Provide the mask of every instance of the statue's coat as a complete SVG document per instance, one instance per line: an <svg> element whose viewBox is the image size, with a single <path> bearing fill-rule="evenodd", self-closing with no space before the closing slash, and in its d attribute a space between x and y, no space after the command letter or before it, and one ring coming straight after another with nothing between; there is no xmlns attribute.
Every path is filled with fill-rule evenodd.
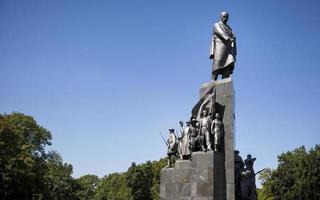
<svg viewBox="0 0 320 200"><path fill-rule="evenodd" d="M234 64L236 60L236 56L237 52L236 47L236 43L235 41L231 42L229 39L234 36L233 35L232 29L226 24L225 24L220 21L220 22L215 23L213 29L213 36L211 48L210 53L212 56L214 60L213 67L213 73L216 74L221 74L222 70L223 70L227 67L230 67L230 74L233 74Z"/></svg>

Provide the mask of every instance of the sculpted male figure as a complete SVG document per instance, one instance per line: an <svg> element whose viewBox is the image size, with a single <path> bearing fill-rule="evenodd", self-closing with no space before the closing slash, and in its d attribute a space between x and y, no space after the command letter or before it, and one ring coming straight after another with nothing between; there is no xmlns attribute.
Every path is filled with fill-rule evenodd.
<svg viewBox="0 0 320 200"><path fill-rule="evenodd" d="M203 137L200 136L199 131L197 125L198 121L196 119L192 119L190 123L191 123L190 130L189 128L190 140L190 148L192 152L199 150L196 148L200 145L202 151L206 151L206 149L204 147L203 141Z"/></svg>
<svg viewBox="0 0 320 200"><path fill-rule="evenodd" d="M183 124L184 123L180 121L180 124L181 138L179 138L179 151L180 159L189 159L191 155L190 147L189 143L190 137L190 122L187 121L186 123L186 127L184 129Z"/></svg>
<svg viewBox="0 0 320 200"><path fill-rule="evenodd" d="M237 150L234 150L234 157L235 179L235 190L236 200L242 200L241 186L240 184L241 178L241 174L244 170L244 163L240 155L238 154L241 153Z"/></svg>
<svg viewBox="0 0 320 200"><path fill-rule="evenodd" d="M177 143L177 139L173 128L170 128L169 131L169 136L167 142L167 147L168 147L167 151L168 159L168 163L166 167L168 168L172 166L172 164L171 157L176 154Z"/></svg>
<svg viewBox="0 0 320 200"><path fill-rule="evenodd" d="M202 117L200 119L199 123L200 135L205 138L204 139L206 144L206 148L208 151L212 150L211 145L211 136L210 138L211 132L211 127L212 121L209 115L208 114L207 110L203 110L202 113Z"/></svg>
<svg viewBox="0 0 320 200"><path fill-rule="evenodd" d="M237 53L236 48L236 37L231 28L227 24L230 15L226 12L222 12L220 15L220 21L214 24L212 42L210 53L210 59L214 60L213 64L212 79L217 80L219 74L221 74L223 78L228 78L233 72Z"/></svg>
<svg viewBox="0 0 320 200"><path fill-rule="evenodd" d="M215 118L212 123L211 131L214 137L214 151L222 151L222 140L224 133L224 126L222 121L221 120L220 115L221 114L217 113L215 114Z"/></svg>
<svg viewBox="0 0 320 200"><path fill-rule="evenodd" d="M242 199L245 200L257 200L256 186L255 181L255 175L253 167L256 158L251 158L253 157L249 154L248 153L247 158L244 162L245 162L245 167L246 165L244 172L242 172L241 177L241 187Z"/></svg>

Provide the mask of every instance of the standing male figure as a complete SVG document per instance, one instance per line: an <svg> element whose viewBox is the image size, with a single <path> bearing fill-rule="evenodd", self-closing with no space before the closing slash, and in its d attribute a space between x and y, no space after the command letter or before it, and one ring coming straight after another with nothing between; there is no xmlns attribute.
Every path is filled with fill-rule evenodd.
<svg viewBox="0 0 320 200"><path fill-rule="evenodd" d="M188 121L187 120L186 125L185 129L183 126L183 122L180 121L180 126L181 138L178 139L180 140L179 142L178 149L180 157L180 159L189 159L191 155L189 140L190 140L190 122Z"/></svg>
<svg viewBox="0 0 320 200"><path fill-rule="evenodd" d="M215 118L212 123L211 130L212 133L214 137L214 151L222 151L222 140L224 133L224 126L222 121L221 120L220 115L221 114L217 113L215 114Z"/></svg>
<svg viewBox="0 0 320 200"><path fill-rule="evenodd" d="M208 114L207 110L204 109L202 112L202 117L200 119L199 123L200 135L205 138L204 139L206 144L206 150L210 151L211 149L212 151L211 144L211 136L210 138L211 132L211 127L212 121L209 115Z"/></svg>
<svg viewBox="0 0 320 200"><path fill-rule="evenodd" d="M255 174L253 166L256 159L257 158L252 158L251 154L248 154L247 157L248 158L244 160L245 164L245 169L243 173L242 171L241 178L241 187L242 199L245 200L257 200L257 196L255 180Z"/></svg>
<svg viewBox="0 0 320 200"><path fill-rule="evenodd" d="M234 150L234 160L235 178L235 190L236 200L242 200L241 186L240 180L241 182L241 174L244 170L244 164L243 160L239 154L240 153L239 150Z"/></svg>
<svg viewBox="0 0 320 200"><path fill-rule="evenodd" d="M221 74L223 79L229 77L233 72L237 53L236 48L236 37L231 28L227 24L230 15L226 12L222 12L220 15L220 21L214 24L212 41L210 53L210 59L214 60L213 64L212 77L213 80L217 80L219 74Z"/></svg>
<svg viewBox="0 0 320 200"><path fill-rule="evenodd" d="M195 119L191 119L190 122L191 125L189 129L190 138L189 142L190 146L190 150L193 152L196 151L196 139L198 135L197 125L198 121Z"/></svg>
<svg viewBox="0 0 320 200"><path fill-rule="evenodd" d="M206 151L205 147L204 149L204 144L203 137L200 136L198 127L197 126L198 121L196 119L192 119L190 123L191 123L190 130L189 128L190 136L190 143L191 151L193 152L198 150L197 147L199 144L200 146L202 151Z"/></svg>
<svg viewBox="0 0 320 200"><path fill-rule="evenodd" d="M167 151L168 159L168 163L166 167L168 168L172 166L172 162L171 160L172 156L176 154L177 146L177 138L174 132L174 130L175 129L171 128L169 130L169 136L167 142L167 147L168 147Z"/></svg>

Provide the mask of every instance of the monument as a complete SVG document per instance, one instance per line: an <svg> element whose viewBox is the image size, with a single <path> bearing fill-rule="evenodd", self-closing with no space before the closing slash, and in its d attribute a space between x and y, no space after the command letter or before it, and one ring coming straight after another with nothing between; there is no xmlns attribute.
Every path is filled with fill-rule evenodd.
<svg viewBox="0 0 320 200"><path fill-rule="evenodd" d="M161 170L160 189L160 200L243 200L247 199L256 200L253 165L254 159L248 157L245 161L245 167L238 151L234 151L235 125L235 96L231 74L233 74L236 57L236 37L227 23L230 15L226 12L220 13L220 21L214 24L209 58L213 60L212 69L212 80L202 85L200 89L200 96L199 100L192 109L190 120L186 122L187 126L183 128L183 122L180 121L180 127L181 137L178 138L178 143L176 152L171 151L173 150L169 144L169 139L176 136L169 136L168 143L168 167ZM179 158L173 167L171 164L171 156L175 153L179 153ZM223 76L218 80L219 75Z"/></svg>

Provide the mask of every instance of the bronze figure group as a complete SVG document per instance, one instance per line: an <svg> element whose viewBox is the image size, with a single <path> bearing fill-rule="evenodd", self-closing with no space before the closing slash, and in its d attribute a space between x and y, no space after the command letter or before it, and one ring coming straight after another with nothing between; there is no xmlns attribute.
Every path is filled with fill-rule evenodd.
<svg viewBox="0 0 320 200"><path fill-rule="evenodd" d="M176 136L174 129L169 129L169 136L167 142L168 151L167 149L168 163L167 167L171 167L171 156L178 154L180 159L191 159L192 152L201 151L207 152L208 151L218 151L222 152L224 131L224 127L219 113L214 114L216 119L212 120L207 110L203 110L199 121L194 118L187 122L185 127L182 121L179 122L180 126L180 132L181 136L179 137Z"/></svg>

